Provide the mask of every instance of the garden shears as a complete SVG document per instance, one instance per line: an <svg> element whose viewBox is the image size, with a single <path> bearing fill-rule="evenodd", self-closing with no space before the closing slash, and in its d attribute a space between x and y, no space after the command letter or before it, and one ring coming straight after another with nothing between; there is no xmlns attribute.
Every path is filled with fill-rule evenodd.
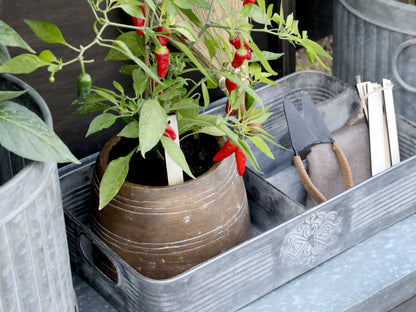
<svg viewBox="0 0 416 312"><path fill-rule="evenodd" d="M303 117L287 97L284 101L284 110L292 147L294 152L293 161L297 170L302 183L309 195L319 204L326 200L325 196L316 188L305 169L301 156L307 150L314 145L322 143L332 143L332 149L336 155L343 176L345 189L347 189L353 186L353 180L350 166L339 144L333 139L331 134L322 119L320 115L308 93L302 91Z"/></svg>

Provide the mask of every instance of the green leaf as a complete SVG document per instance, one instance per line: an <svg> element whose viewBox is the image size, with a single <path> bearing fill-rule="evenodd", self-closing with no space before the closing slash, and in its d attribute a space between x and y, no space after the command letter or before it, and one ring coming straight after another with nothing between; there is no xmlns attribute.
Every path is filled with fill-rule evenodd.
<svg viewBox="0 0 416 312"><path fill-rule="evenodd" d="M95 91L97 95L101 97L105 100L106 100L114 104L118 105L118 101L117 100L113 95L108 92L104 91L105 90L94 89L94 93Z"/></svg>
<svg viewBox="0 0 416 312"><path fill-rule="evenodd" d="M136 0L117 0L117 2L120 6L128 15L138 17L142 19L143 15L141 11L140 6L143 6L143 3ZM149 1L145 0L151 10L155 11L156 9L154 1Z"/></svg>
<svg viewBox="0 0 416 312"><path fill-rule="evenodd" d="M137 36L136 31L130 31L120 35L116 40L123 42L128 46L130 51L134 56L139 57L144 55L144 36ZM128 60L129 56L115 48L111 48L109 52L105 58L105 60ZM118 47L118 44L114 43L113 46Z"/></svg>
<svg viewBox="0 0 416 312"><path fill-rule="evenodd" d="M89 126L89 128L87 132L86 137L92 134L102 130L108 128L113 125L116 120L119 117L109 113L104 113L100 115L99 115L92 120Z"/></svg>
<svg viewBox="0 0 416 312"><path fill-rule="evenodd" d="M227 3L223 0L217 0L217 2L221 7L224 11L225 15L228 15L228 7Z"/></svg>
<svg viewBox="0 0 416 312"><path fill-rule="evenodd" d="M273 10L274 6L273 3L271 4L267 7L267 11L266 13L268 18L271 19L273 15Z"/></svg>
<svg viewBox="0 0 416 312"><path fill-rule="evenodd" d="M11 59L0 65L0 73L21 74L27 74L32 72L41 67L49 65L49 64L36 56L32 54L21 54Z"/></svg>
<svg viewBox="0 0 416 312"><path fill-rule="evenodd" d="M62 68L58 65L52 64L50 64L47 69L48 71L52 73L53 71L53 73L58 71Z"/></svg>
<svg viewBox="0 0 416 312"><path fill-rule="evenodd" d="M5 101L0 104L0 144L10 151L22 157L38 161L55 162L72 162L79 163L66 146L53 131L49 126L44 123L36 114L23 106L10 101Z"/></svg>
<svg viewBox="0 0 416 312"><path fill-rule="evenodd" d="M80 115L84 115L93 113L107 109L108 109L109 106L101 102L90 102L84 101L84 104L75 111L74 113Z"/></svg>
<svg viewBox="0 0 416 312"><path fill-rule="evenodd" d="M192 0L194 6L198 8L203 8L201 9L209 10L211 5L211 4L205 0Z"/></svg>
<svg viewBox="0 0 416 312"><path fill-rule="evenodd" d="M129 163L134 151L133 149L127 156L117 158L109 163L105 171L100 183L99 196L99 210L105 207L118 192L119 191L127 176L129 169Z"/></svg>
<svg viewBox="0 0 416 312"><path fill-rule="evenodd" d="M4 22L0 20L0 45L2 45L12 47L19 47L29 51L29 52L34 53L36 52L20 37L20 36L17 32L5 23Z"/></svg>
<svg viewBox="0 0 416 312"><path fill-rule="evenodd" d="M25 20L26 23L31 29L35 34L36 36L42 40L47 43L58 43L66 45L67 44L61 33L61 32L57 26L51 23L42 21Z"/></svg>
<svg viewBox="0 0 416 312"><path fill-rule="evenodd" d="M251 10L249 12L248 16L254 21L260 24L267 25L271 24L270 23L266 13L258 6L253 4L248 4L247 7L251 6Z"/></svg>
<svg viewBox="0 0 416 312"><path fill-rule="evenodd" d="M266 9L265 4L265 0L257 0L257 3L260 9L264 12Z"/></svg>
<svg viewBox="0 0 416 312"><path fill-rule="evenodd" d="M155 1L153 0L145 0L145 1L148 6L152 11L156 12L156 8Z"/></svg>
<svg viewBox="0 0 416 312"><path fill-rule="evenodd" d="M251 42L247 44L249 45L249 46L257 57L267 72L268 72L273 75L277 75L277 72L272 69L265 56L262 52L254 42Z"/></svg>
<svg viewBox="0 0 416 312"><path fill-rule="evenodd" d="M290 28L288 29L291 30L292 30L293 21L294 21L293 13L292 13L288 15L286 21L286 27Z"/></svg>
<svg viewBox="0 0 416 312"><path fill-rule="evenodd" d="M144 17L143 16L139 5L124 4L120 6L122 10L128 14L128 15L133 16L140 18Z"/></svg>
<svg viewBox="0 0 416 312"><path fill-rule="evenodd" d="M134 120L126 125L118 135L119 136L125 137L128 138L138 138L139 136L139 122L136 120Z"/></svg>
<svg viewBox="0 0 416 312"><path fill-rule="evenodd" d="M185 20L178 22L176 25L176 30L178 31L190 41L197 41L198 39L198 38L194 32L194 27L189 23L186 21Z"/></svg>
<svg viewBox="0 0 416 312"><path fill-rule="evenodd" d="M179 131L180 135L194 129L198 128L216 126L216 122L217 116L209 115L195 115L197 116L185 117L181 117L178 121Z"/></svg>
<svg viewBox="0 0 416 312"><path fill-rule="evenodd" d="M0 45L0 64L4 63L5 62L11 58L6 46L4 46Z"/></svg>
<svg viewBox="0 0 416 312"><path fill-rule="evenodd" d="M194 109L199 109L199 105L195 103L192 99L188 98L184 98L179 101L175 103L171 106L171 111L181 110Z"/></svg>
<svg viewBox="0 0 416 312"><path fill-rule="evenodd" d="M164 136L162 136L160 140L161 142L163 147L167 153L178 166L186 173L190 176L190 177L195 178L192 173L188 165L185 157L182 151L178 145L171 139Z"/></svg>
<svg viewBox="0 0 416 312"><path fill-rule="evenodd" d="M113 86L122 94L124 94L124 89L121 84L116 81L113 81Z"/></svg>
<svg viewBox="0 0 416 312"><path fill-rule="evenodd" d="M143 104L140 115L139 126L139 130L140 148L142 156L144 157L146 152L150 151L159 141L163 134L166 128L167 122L167 116L164 110L160 105L158 101L154 99L147 99Z"/></svg>
<svg viewBox="0 0 416 312"><path fill-rule="evenodd" d="M242 17L246 17L250 14L252 5L248 4L248 5L243 6L240 12L240 16Z"/></svg>
<svg viewBox="0 0 416 312"><path fill-rule="evenodd" d="M262 173L262 171L257 161L255 156L252 151L249 145L247 142L241 139L238 139L239 147L244 153L247 157L247 159L253 167L254 169L260 173Z"/></svg>
<svg viewBox="0 0 416 312"><path fill-rule="evenodd" d="M0 91L0 101L4 101L19 97L21 95L27 92L27 90L22 90L24 91Z"/></svg>
<svg viewBox="0 0 416 312"><path fill-rule="evenodd" d="M45 50L41 52L38 57L39 59L44 61L48 63L53 63L51 62L57 61L57 60L53 53L49 50Z"/></svg>
<svg viewBox="0 0 416 312"><path fill-rule="evenodd" d="M214 126L211 126L207 127L203 127L198 131L201 133L205 133L212 136L223 136L225 135L223 131Z"/></svg>
<svg viewBox="0 0 416 312"><path fill-rule="evenodd" d="M269 61L272 60L276 60L285 55L283 54L285 53L278 53L267 51L261 51L262 54L264 58L265 59ZM254 53L252 57L252 58L251 62L255 62L260 61L260 58Z"/></svg>
<svg viewBox="0 0 416 312"><path fill-rule="evenodd" d="M249 138L257 148L267 156L272 159L274 159L274 155L272 153L270 149L264 141L260 137L256 136L251 136Z"/></svg>
<svg viewBox="0 0 416 312"><path fill-rule="evenodd" d="M171 87L167 89L159 96L160 99L164 101L171 100L176 97L180 96L186 93L186 89L185 88L177 87Z"/></svg>
<svg viewBox="0 0 416 312"><path fill-rule="evenodd" d="M140 68L136 65L123 65L121 66L120 67L120 73L127 75L132 75L134 70L138 69Z"/></svg>
<svg viewBox="0 0 416 312"><path fill-rule="evenodd" d="M182 9L181 12L193 23L199 28L203 27L202 26L202 24L198 17L197 17L191 9Z"/></svg>
<svg viewBox="0 0 416 312"><path fill-rule="evenodd" d="M208 90L206 85L203 81L201 84L202 93L204 102L204 107L207 107L210 103L210 99Z"/></svg>
<svg viewBox="0 0 416 312"><path fill-rule="evenodd" d="M193 9L193 1L191 0L173 0L173 3L177 6L182 9Z"/></svg>
<svg viewBox="0 0 416 312"><path fill-rule="evenodd" d="M167 11L169 16L172 17L176 17L178 13L178 7L171 2L169 0L167 3Z"/></svg>
<svg viewBox="0 0 416 312"><path fill-rule="evenodd" d="M216 52L215 45L216 44L215 40L210 39L207 37L204 38L205 44L209 53L210 59L212 59L216 56Z"/></svg>
<svg viewBox="0 0 416 312"><path fill-rule="evenodd" d="M264 123L273 113L271 112L267 112L265 111L271 107L267 107L264 109L257 109L252 112L249 116L250 120L251 123L260 124Z"/></svg>
<svg viewBox="0 0 416 312"><path fill-rule="evenodd" d="M145 73L143 71L139 69L135 69L132 73L133 83L133 87L135 91L136 96L138 96L144 93L146 89L147 82Z"/></svg>

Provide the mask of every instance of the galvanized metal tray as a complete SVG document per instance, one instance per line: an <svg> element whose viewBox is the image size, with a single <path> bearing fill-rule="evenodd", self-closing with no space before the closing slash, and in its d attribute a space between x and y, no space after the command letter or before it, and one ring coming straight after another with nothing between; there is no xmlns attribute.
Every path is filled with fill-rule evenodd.
<svg viewBox="0 0 416 312"><path fill-rule="evenodd" d="M378 175L309 210L305 210L303 203L306 195L297 178L296 170L290 163L291 153L283 150L276 150L276 162L260 158L260 163L267 174L260 176L250 170L244 175L248 195L253 231L253 238L229 250L174 278L163 280L152 280L137 273L100 241L89 229L90 182L92 168L96 154L84 159L82 165L70 165L60 169L61 185L67 228L71 261L75 271L120 311L126 312L131 311L234 311L240 308L396 222L416 212L416 156L416 126L399 116L398 121L402 162ZM266 104L273 104L274 118L264 127L283 143L287 138L282 107L282 99L288 95L295 104L300 101L299 90L309 91L331 131L342 126L357 103L353 90L333 77L319 72L309 71L290 75L278 81L280 85L263 87L257 91ZM115 266L118 276L117 281L112 281L93 264L92 246L99 248ZM282 180L289 185L290 192L283 192L273 185L281 185ZM214 111L223 109L224 101L214 104Z"/></svg>

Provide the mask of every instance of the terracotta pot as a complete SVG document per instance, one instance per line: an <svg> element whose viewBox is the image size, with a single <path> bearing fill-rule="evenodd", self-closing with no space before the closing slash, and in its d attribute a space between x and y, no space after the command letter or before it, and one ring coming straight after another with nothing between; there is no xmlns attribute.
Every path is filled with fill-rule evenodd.
<svg viewBox="0 0 416 312"><path fill-rule="evenodd" d="M247 198L243 179L237 174L234 156L215 164L208 172L195 179L178 185L157 187L141 185L125 182L119 192L107 206L98 212L98 197L99 183L107 166L109 152L121 138L113 137L103 148L98 158L93 178L94 205L91 226L96 235L137 271L145 276L156 279L165 279L175 276L210 258L242 242L250 237L251 231Z"/></svg>

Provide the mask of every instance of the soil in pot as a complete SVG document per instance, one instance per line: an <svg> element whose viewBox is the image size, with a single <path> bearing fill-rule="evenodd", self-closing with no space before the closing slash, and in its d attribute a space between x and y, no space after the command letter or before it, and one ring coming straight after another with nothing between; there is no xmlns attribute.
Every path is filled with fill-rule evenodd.
<svg viewBox="0 0 416 312"><path fill-rule="evenodd" d="M200 135L200 142L194 141L192 136L189 137L189 147L186 139L181 143L189 162L193 163L192 154L197 160L202 174L194 172L198 177L174 186L159 186L166 183L166 173L163 172L164 177L161 181L154 177L158 175L148 162L160 162L160 156L146 155L146 165L135 168L131 167L129 171L137 171L142 173L129 177L113 200L101 210L97 210L99 182L110 159L125 155L131 150L110 152L120 138L115 137L106 144L99 156L93 178L93 193L95 205L91 220L91 228L97 236L134 269L145 276L156 279L166 279L180 274L214 256L250 238L251 230L247 198L243 178L238 175L234 157L229 157L213 165L212 157L220 147L215 138ZM118 280L113 266L104 260L100 260L102 265L109 267L102 270L110 273L110 278ZM142 185L142 177L151 178L156 186ZM126 141L118 147L127 146L133 142ZM213 140L206 144L204 139ZM201 144L197 148L194 144Z"/></svg>
<svg viewBox="0 0 416 312"><path fill-rule="evenodd" d="M147 152L144 160L140 153L134 154L130 163L129 172L126 180L132 183L151 186L164 186L168 185L165 160L163 155L155 150ZM212 160L215 154L219 149L218 142L214 137L204 134L200 134L196 137L191 135L184 138L181 142L181 148L184 153L188 163L194 176L197 177L208 171L214 164ZM109 162L119 157L127 155L137 144L137 139L122 138L111 151L109 155ZM184 174L185 181L192 179L188 175Z"/></svg>

